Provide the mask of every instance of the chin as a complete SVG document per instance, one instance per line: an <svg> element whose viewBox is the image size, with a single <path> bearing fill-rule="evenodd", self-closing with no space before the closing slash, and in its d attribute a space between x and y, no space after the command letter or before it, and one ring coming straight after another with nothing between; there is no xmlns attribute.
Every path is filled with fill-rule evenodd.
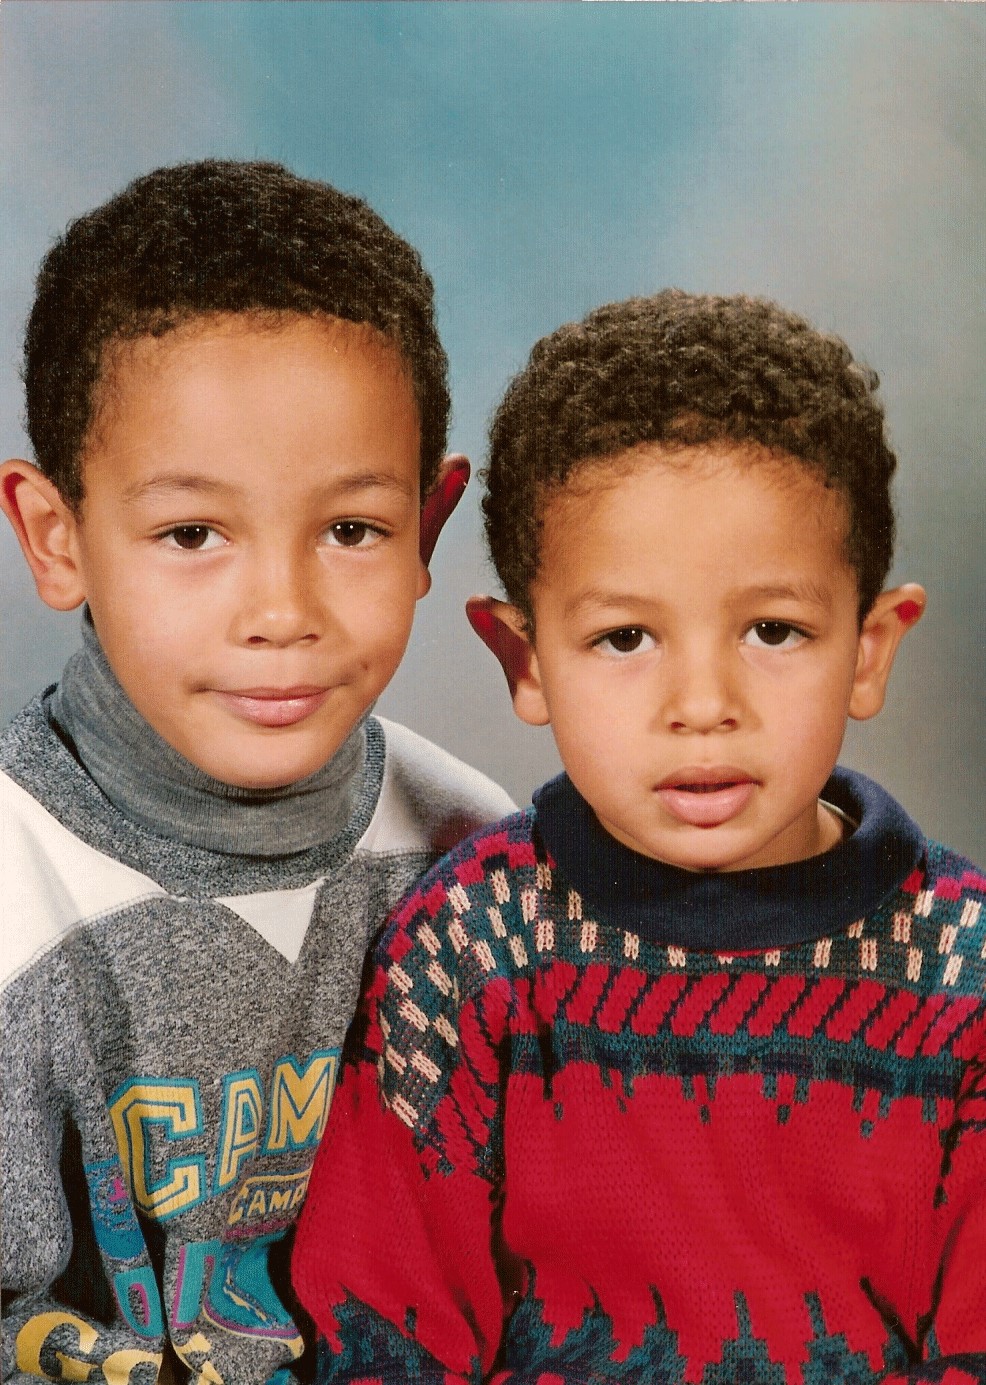
<svg viewBox="0 0 986 1385"><path fill-rule="evenodd" d="M746 868L750 857L757 854L760 848L756 846L740 848L721 842L715 845L707 840L696 842L693 847L684 850L680 843L676 850L671 843L667 852L654 852L656 856L667 863L695 873L719 873ZM708 829L713 832L719 829Z"/></svg>
<svg viewBox="0 0 986 1385"><path fill-rule="evenodd" d="M240 789L261 791L287 788L307 778L323 768L339 749L345 737L338 741L333 739L317 745L299 746L296 742L293 748L284 737L279 746L275 742L275 737L260 736L251 746L211 768L206 767L207 772L223 782Z"/></svg>
<svg viewBox="0 0 986 1385"><path fill-rule="evenodd" d="M200 766L205 773L231 787L248 791L264 791L286 788L306 778L322 766L330 756L326 755L325 759L313 764L286 763L282 761L266 766L253 756L248 764L226 762Z"/></svg>
<svg viewBox="0 0 986 1385"><path fill-rule="evenodd" d="M228 780L230 784L241 789L257 791L269 791L289 788L293 785L307 778L326 762L322 761L318 765L300 767L296 769L286 767L274 769L269 774L244 774Z"/></svg>
<svg viewBox="0 0 986 1385"><path fill-rule="evenodd" d="M741 868L731 860L721 861L705 859L678 859L669 859L669 863L683 870L695 873L720 873Z"/></svg>

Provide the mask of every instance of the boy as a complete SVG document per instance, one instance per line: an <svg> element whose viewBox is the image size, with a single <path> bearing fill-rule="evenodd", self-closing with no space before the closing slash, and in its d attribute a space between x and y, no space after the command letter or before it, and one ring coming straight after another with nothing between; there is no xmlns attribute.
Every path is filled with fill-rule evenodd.
<svg viewBox="0 0 986 1385"><path fill-rule="evenodd" d="M534 794L534 808L479 833L426 876L383 935L294 1251L295 1286L324 1338L319 1381L744 1382L984 1381L986 1371L986 879L967 862L925 839L903 811L871 780L833 768L847 720L879 711L896 648L926 600L915 584L882 591L892 551L891 472L875 380L845 349L769 303L671 293L603 308L540 342L494 418L485 510L490 547L510 604L474 599L471 621L502 661L522 720L552 726L567 773Z"/></svg>
<svg viewBox="0 0 986 1385"><path fill-rule="evenodd" d="M416 254L362 202L274 165L206 162L155 171L71 226L43 262L25 344L26 413L38 466L16 459L0 469L1 497L45 603L63 611L87 602L83 650L0 737L3 895L10 927L4 956L4 1378L149 1382L161 1378L232 1384L293 1379L303 1344L290 1297L285 1238L303 1198L370 934L411 881L460 835L508 809L501 791L416 736L367 715L402 657L433 544L465 481L465 459L442 459L448 416L445 357L434 326L431 283Z"/></svg>

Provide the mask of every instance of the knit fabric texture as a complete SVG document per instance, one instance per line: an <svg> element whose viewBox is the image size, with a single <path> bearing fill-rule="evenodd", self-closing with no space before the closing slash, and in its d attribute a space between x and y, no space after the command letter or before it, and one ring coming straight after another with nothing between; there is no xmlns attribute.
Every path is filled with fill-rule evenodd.
<svg viewBox="0 0 986 1385"><path fill-rule="evenodd" d="M50 696L39 697L0 735L0 888L6 925L0 979L0 1020L4 1034L2 1271L4 1320L2 1379L20 1383L41 1378L150 1385L168 1352L171 1375L198 1385L281 1385L311 1377L303 1323L289 1285L287 1248L331 1100L343 1038L354 1011L366 947L394 903L443 849L513 805L492 783L407 730L372 717L349 738L334 761L291 795L240 795L180 761L139 718L88 642L81 663L72 663L57 723ZM108 794L81 761L91 758Z"/></svg>
<svg viewBox="0 0 986 1385"><path fill-rule="evenodd" d="M318 1381L495 1385L728 1385L940 1385L986 1381L986 878L967 861L925 838L887 794L863 777L838 770L823 796L859 825L833 853L791 866L702 877L643 859L593 829L589 810L565 777L536 796L536 807L472 838L431 871L399 910L379 942L295 1245L293 1280L322 1337Z"/></svg>

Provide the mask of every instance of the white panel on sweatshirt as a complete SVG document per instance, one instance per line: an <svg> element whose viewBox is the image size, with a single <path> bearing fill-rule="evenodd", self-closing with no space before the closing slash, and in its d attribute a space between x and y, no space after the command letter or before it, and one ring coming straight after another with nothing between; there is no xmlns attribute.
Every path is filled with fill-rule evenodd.
<svg viewBox="0 0 986 1385"><path fill-rule="evenodd" d="M315 899L322 882L318 880L306 887L232 896L219 897L216 901L235 913L261 936L292 965L298 958L311 920Z"/></svg>
<svg viewBox="0 0 986 1385"><path fill-rule="evenodd" d="M81 841L5 773L0 772L0 898L3 902L4 927L0 959L0 984L7 982L27 964L56 945L71 930L168 892L152 879ZM443 851L466 832L512 812L515 806L506 793L489 779L403 726L381 719L386 745L384 776L378 805L357 849L374 854L420 852L430 855ZM298 959L310 921L320 880L299 889L220 897L217 901L234 912L292 964Z"/></svg>
<svg viewBox="0 0 986 1385"><path fill-rule="evenodd" d="M377 808L356 849L377 854L404 851L442 852L463 834L464 809L468 818L467 831L512 813L516 806L504 790L479 771L474 770L429 741L397 723L377 717L385 737L386 754L383 781Z"/></svg>
<svg viewBox="0 0 986 1385"><path fill-rule="evenodd" d="M0 981L7 982L28 963L57 944L61 938L79 924L98 919L148 899L167 894L154 880L83 843L6 774L0 771L0 894L4 915L3 945L0 954Z"/></svg>

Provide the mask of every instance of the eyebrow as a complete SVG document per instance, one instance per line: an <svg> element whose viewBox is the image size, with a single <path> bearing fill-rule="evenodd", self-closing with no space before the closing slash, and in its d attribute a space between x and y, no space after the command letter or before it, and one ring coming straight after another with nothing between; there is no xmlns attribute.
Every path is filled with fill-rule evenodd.
<svg viewBox="0 0 986 1385"><path fill-rule="evenodd" d="M239 489L234 483L201 474L184 472L165 472L136 483L124 491L123 498L126 503L133 503L160 495L177 495L234 496ZM393 492L406 499L414 498L415 488L412 483L387 472L362 471L343 474L320 489L320 495L330 499L375 490Z"/></svg>
<svg viewBox="0 0 986 1385"><path fill-rule="evenodd" d="M602 612L608 609L625 610L627 606L645 602L649 603L649 598L643 597L638 593L625 593L596 588L592 588L578 594L567 602L564 608L565 615L570 617L580 612L585 608L593 608Z"/></svg>
<svg viewBox="0 0 986 1385"><path fill-rule="evenodd" d="M205 494L212 495L232 492L235 488L228 483L203 476L186 473L163 473L135 483L123 491L123 499L127 502L134 502L160 494Z"/></svg>
<svg viewBox="0 0 986 1385"><path fill-rule="evenodd" d="M811 581L798 582L760 585L744 589L738 594L743 597L758 600L791 600L820 606L828 609L831 605L831 591Z"/></svg>
<svg viewBox="0 0 986 1385"><path fill-rule="evenodd" d="M756 585L736 590L730 596L735 601L778 601L787 600L809 604L827 609L831 608L831 593L816 583L806 581ZM630 609L662 604L646 594L602 588L591 588L580 593L565 605L565 615L570 618L586 609L595 610L602 614L609 610L624 612Z"/></svg>

